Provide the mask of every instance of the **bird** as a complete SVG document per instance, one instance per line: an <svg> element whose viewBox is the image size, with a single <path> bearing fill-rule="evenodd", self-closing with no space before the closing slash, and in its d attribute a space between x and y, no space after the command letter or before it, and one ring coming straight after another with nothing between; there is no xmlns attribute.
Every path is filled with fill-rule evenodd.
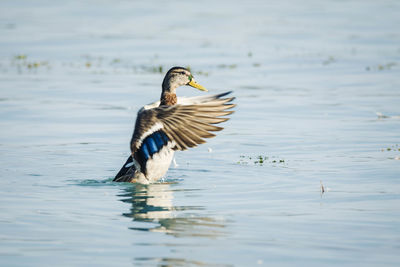
<svg viewBox="0 0 400 267"><path fill-rule="evenodd" d="M174 157L174 152L185 150L207 142L202 138L210 138L215 136L214 131L219 131L224 128L214 125L227 121L229 117L223 117L233 113L232 108L236 106L232 102L236 97L225 97L233 92L232 91L211 95L191 97L177 97L176 91L179 86L189 86L208 93L208 90L196 82L191 72L183 67L172 67L166 74L163 80L160 100L144 106L138 111L134 130L130 143L131 154L113 180L115 182L126 182L144 184L154 183L165 176Z"/></svg>

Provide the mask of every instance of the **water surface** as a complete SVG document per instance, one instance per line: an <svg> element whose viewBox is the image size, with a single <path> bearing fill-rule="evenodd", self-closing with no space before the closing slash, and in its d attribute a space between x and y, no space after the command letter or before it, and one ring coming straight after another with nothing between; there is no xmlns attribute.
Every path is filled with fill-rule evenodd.
<svg viewBox="0 0 400 267"><path fill-rule="evenodd" d="M50 1L2 1L0 11L0 262L4 266L90 265L107 266L250 266L261 265L284 266L398 266L400 259L400 89L400 4L396 1L331 1L282 2L258 1L235 3L231 1L157 1L142 3L126 1L69 1L65 3ZM112 179L129 154L129 142L137 109L158 98L164 73L174 65L190 66L197 80L214 94L233 89L237 106L231 120L224 124L225 129L207 143L194 149L176 154L177 167L172 166L162 183L145 186L113 183ZM183 86L177 94L189 96L204 94Z"/></svg>

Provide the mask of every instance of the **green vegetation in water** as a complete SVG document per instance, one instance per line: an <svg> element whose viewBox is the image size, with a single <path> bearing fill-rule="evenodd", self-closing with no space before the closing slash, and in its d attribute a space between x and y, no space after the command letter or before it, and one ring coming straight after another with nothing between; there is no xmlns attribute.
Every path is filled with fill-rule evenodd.
<svg viewBox="0 0 400 267"><path fill-rule="evenodd" d="M389 155L388 159L400 160L400 155L397 153L400 152L400 145L398 144L396 144L385 148L383 148L380 150L383 152L389 152L390 157Z"/></svg>
<svg viewBox="0 0 400 267"><path fill-rule="evenodd" d="M185 66L185 68L189 70L192 74L197 75L208 76L209 74L210 73L206 72L199 70L201 71L192 72L191 67L189 66Z"/></svg>
<svg viewBox="0 0 400 267"><path fill-rule="evenodd" d="M209 76L209 72L202 71L199 71L195 72L196 75Z"/></svg>
<svg viewBox="0 0 400 267"><path fill-rule="evenodd" d="M328 59L325 60L321 63L324 65L328 65L333 63L337 61L336 60L333 56L329 56Z"/></svg>
<svg viewBox="0 0 400 267"><path fill-rule="evenodd" d="M151 67L150 72L157 73L163 73L163 66L159 65L160 66L155 66Z"/></svg>
<svg viewBox="0 0 400 267"><path fill-rule="evenodd" d="M398 144L396 144L389 147L383 148L381 150L382 152L387 151L400 151L400 145Z"/></svg>
<svg viewBox="0 0 400 267"><path fill-rule="evenodd" d="M82 55L78 58L76 60L64 62L54 62L51 65L48 61L40 60L32 60L27 54L21 53L22 54L13 55L11 59L6 63L0 62L0 67L3 72L7 72L11 69L15 69L17 73L22 74L26 73L35 74L43 70L49 71L54 68L60 69L66 71L76 71L99 75L112 74L128 74L147 73L164 75L170 66L165 66L161 64L149 63L151 64L138 64L132 61L132 59L121 57L105 58L107 57L86 54ZM195 75L209 76L209 72L199 70L191 72ZM191 66L185 67L191 71ZM156 55L155 60L158 59Z"/></svg>
<svg viewBox="0 0 400 267"><path fill-rule="evenodd" d="M237 68L237 64L221 64L216 67L221 68L226 68L233 69Z"/></svg>
<svg viewBox="0 0 400 267"><path fill-rule="evenodd" d="M152 64L146 65L138 65L133 63L131 59L119 57L108 59L101 56L86 55L82 55L83 62L72 62L68 64L63 64L80 69L89 69L91 73L96 74L107 74L111 73L116 74L144 73L164 73L165 69L164 69L163 65L156 65Z"/></svg>
<svg viewBox="0 0 400 267"><path fill-rule="evenodd" d="M110 62L113 64L117 64L121 62L121 59L117 58L115 58Z"/></svg>
<svg viewBox="0 0 400 267"><path fill-rule="evenodd" d="M285 160L274 157L262 156L264 155L250 156L240 155L240 158L238 162L236 163L239 164L247 165L251 163L252 163L255 165L259 165L261 166L268 163L272 164L276 164L276 163L280 164L284 164L285 162Z"/></svg>
<svg viewBox="0 0 400 267"><path fill-rule="evenodd" d="M22 73L27 70L28 72L34 71L36 72L37 70L45 68L47 70L51 69L50 68L50 64L46 61L41 61L37 60L33 61L28 61L28 56L25 54L20 54L13 56L13 57L11 61L11 66L17 68L17 72L21 74Z"/></svg>
<svg viewBox="0 0 400 267"><path fill-rule="evenodd" d="M26 60L27 59L27 55L23 54L18 55L14 56L14 59L17 60Z"/></svg>
<svg viewBox="0 0 400 267"><path fill-rule="evenodd" d="M368 71L379 71L390 70L394 67L398 65L397 64L396 62L388 62L390 63L380 64L379 64L375 66L368 66L365 68L367 72Z"/></svg>

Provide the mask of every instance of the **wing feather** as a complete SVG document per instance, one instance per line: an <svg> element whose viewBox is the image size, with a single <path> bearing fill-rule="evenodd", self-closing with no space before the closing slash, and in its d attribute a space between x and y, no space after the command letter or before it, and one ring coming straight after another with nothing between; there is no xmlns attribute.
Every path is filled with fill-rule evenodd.
<svg viewBox="0 0 400 267"><path fill-rule="evenodd" d="M133 136L131 142L131 148L133 156L140 147L142 142L146 136L152 133L152 131L159 130L163 131L169 140L175 142L174 150L186 150L187 148L194 147L205 142L204 138L210 138L215 136L211 131L219 131L224 128L213 125L229 120L229 118L223 117L231 114L235 111L231 110L236 105L231 103L235 98L234 97L222 98L232 92L217 94L217 95L186 98L182 101L178 100L178 104L173 106L160 106L147 109L144 108L139 111Z"/></svg>

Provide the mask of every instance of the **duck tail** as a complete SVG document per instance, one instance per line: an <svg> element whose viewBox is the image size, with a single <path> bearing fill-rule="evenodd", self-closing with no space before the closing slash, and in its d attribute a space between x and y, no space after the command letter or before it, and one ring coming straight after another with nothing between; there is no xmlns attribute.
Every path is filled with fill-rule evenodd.
<svg viewBox="0 0 400 267"><path fill-rule="evenodd" d="M133 177L135 172L135 167L133 161L132 156L129 156L127 160L115 177L113 180L113 181L118 182L124 182Z"/></svg>

